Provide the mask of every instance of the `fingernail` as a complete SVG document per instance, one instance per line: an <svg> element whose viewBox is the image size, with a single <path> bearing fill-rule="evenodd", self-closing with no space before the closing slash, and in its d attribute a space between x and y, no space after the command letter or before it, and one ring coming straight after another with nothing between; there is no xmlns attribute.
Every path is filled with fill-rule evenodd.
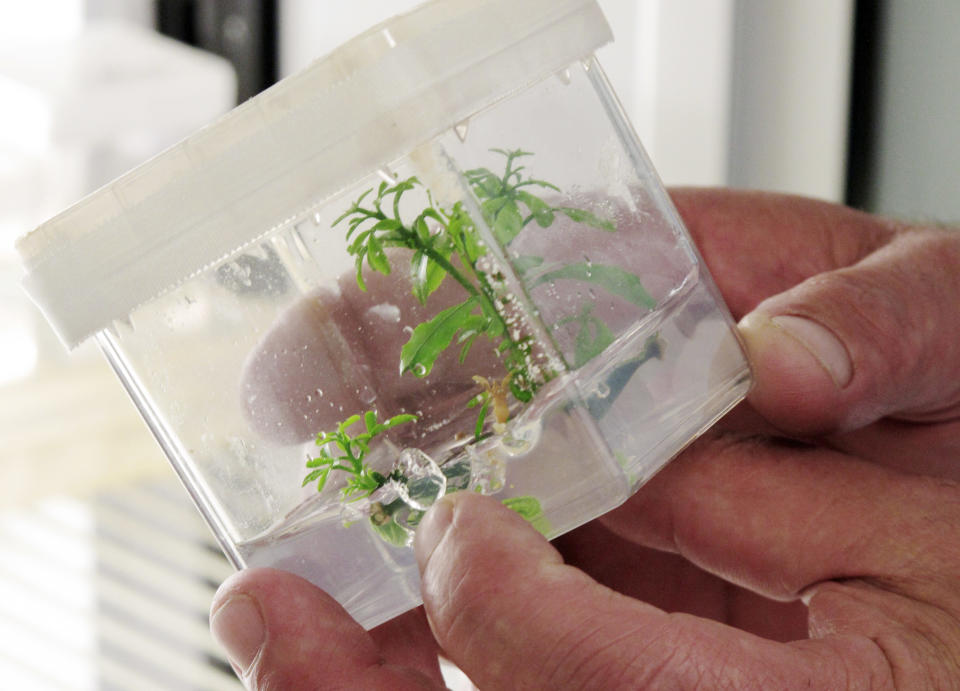
<svg viewBox="0 0 960 691"><path fill-rule="evenodd" d="M817 361L829 375L839 389L847 385L852 377L853 369L851 359L845 346L832 332L820 324L807 318L795 316L784 315L774 317L769 321L804 347Z"/></svg>
<svg viewBox="0 0 960 691"><path fill-rule="evenodd" d="M244 594L237 594L229 597L211 616L210 628L215 640L224 648L230 661L239 671L241 675L245 674L253 662L263 644L265 637L264 621L257 603L250 597Z"/></svg>
<svg viewBox="0 0 960 691"><path fill-rule="evenodd" d="M420 570L423 572L437 546L446 533L452 521L453 513L453 504L452 497L446 496L437 501L430 509L419 524L415 535L414 550Z"/></svg>

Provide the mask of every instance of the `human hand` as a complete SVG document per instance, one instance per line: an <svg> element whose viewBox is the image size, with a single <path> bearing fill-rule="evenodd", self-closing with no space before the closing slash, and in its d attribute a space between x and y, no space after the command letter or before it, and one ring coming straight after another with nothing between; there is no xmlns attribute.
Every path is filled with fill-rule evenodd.
<svg viewBox="0 0 960 691"><path fill-rule="evenodd" d="M957 430L957 339L928 328L960 295L952 267L960 261L956 237L935 231L909 233L837 207L774 196L682 191L675 198L734 313L740 316L770 296L743 325L758 381L751 399L766 421L745 409L673 462L622 509L558 542L586 568L575 570L519 518L481 496L451 494L429 513L416 537L425 602L433 632L443 648L482 688L729 685L770 688L859 686L946 686L956 681L958 658L958 491L945 476L956 472ZM427 688L440 684L435 643L415 614L367 635L322 593L297 577L270 571L249 571L227 581L215 604L215 628L230 637L257 688L311 688L341 685L368 688ZM846 383L842 360L809 359L799 342L772 315L815 316L841 338L851 363ZM759 600L752 593L789 602L803 594L810 606L810 639L787 644L759 638L743 628L785 639L796 632L798 607ZM235 637L242 630L223 602L251 602L267 630L266 642ZM904 295L912 295L905 336L849 329L859 315L872 327L897 318ZM852 304L828 297L832 288L854 290L862 297ZM654 605L738 624L740 629L698 617L666 613ZM647 602L625 597L591 579L587 572ZM788 618L786 623L749 620L757 611ZM893 349L877 358L869 346L879 338ZM947 376L929 377L925 363L933 360ZM865 310L862 295L871 295L874 312ZM787 442L783 430L807 443ZM892 301L882 298L884 288L894 290ZM738 585L723 585L707 571ZM820 362L834 363L832 376Z"/></svg>

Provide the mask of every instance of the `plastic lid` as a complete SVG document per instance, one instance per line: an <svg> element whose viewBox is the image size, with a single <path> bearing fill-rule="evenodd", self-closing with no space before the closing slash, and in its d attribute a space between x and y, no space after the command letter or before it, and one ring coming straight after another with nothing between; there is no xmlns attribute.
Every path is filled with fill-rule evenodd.
<svg viewBox="0 0 960 691"><path fill-rule="evenodd" d="M71 348L143 304L304 211L308 206L406 153L494 101L588 55L613 37L595 0L435 0L369 30L296 75L289 77L169 150L103 188L17 241L27 272L23 284L64 343Z"/></svg>

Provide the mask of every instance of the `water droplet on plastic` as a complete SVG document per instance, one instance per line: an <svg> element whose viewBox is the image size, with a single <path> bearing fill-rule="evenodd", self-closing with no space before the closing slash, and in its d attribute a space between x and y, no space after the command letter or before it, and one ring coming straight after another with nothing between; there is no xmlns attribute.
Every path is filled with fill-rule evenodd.
<svg viewBox="0 0 960 691"><path fill-rule="evenodd" d="M609 385L605 382L600 382L596 387L594 392L594 396L600 399L604 399L610 395L610 389Z"/></svg>
<svg viewBox="0 0 960 691"><path fill-rule="evenodd" d="M434 460L420 449L408 448L401 452L397 462L396 467L406 479L406 483L398 483L399 496L412 508L418 510L425 510L446 492L446 477Z"/></svg>
<svg viewBox="0 0 960 691"><path fill-rule="evenodd" d="M541 431L541 425L536 421L532 421L514 427L506 432L500 441L504 452L511 456L517 456L528 452L532 447L536 445L540 437Z"/></svg>
<svg viewBox="0 0 960 691"><path fill-rule="evenodd" d="M457 136L461 142L465 142L468 134L469 122L468 120L464 120L454 126L454 130Z"/></svg>
<svg viewBox="0 0 960 691"><path fill-rule="evenodd" d="M377 398L376 392L368 385L364 384L358 391L358 396L362 403L369 405L373 403Z"/></svg>
<svg viewBox="0 0 960 691"><path fill-rule="evenodd" d="M568 85L571 83L571 73L569 68L565 68L558 71L556 75L563 85Z"/></svg>

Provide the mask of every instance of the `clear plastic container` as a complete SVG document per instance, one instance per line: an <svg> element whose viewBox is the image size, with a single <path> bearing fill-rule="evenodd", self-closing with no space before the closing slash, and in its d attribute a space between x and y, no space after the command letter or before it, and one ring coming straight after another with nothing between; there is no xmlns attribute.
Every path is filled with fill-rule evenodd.
<svg viewBox="0 0 960 691"><path fill-rule="evenodd" d="M423 511L444 492L477 491L497 496L551 538L614 508L742 397L749 386L749 371L729 315L592 53L611 36L593 0L437 0L375 28L47 223L18 244L27 267L26 286L69 346L94 334L235 566L274 566L301 574L331 593L368 628L418 604L418 573L409 543Z"/></svg>

